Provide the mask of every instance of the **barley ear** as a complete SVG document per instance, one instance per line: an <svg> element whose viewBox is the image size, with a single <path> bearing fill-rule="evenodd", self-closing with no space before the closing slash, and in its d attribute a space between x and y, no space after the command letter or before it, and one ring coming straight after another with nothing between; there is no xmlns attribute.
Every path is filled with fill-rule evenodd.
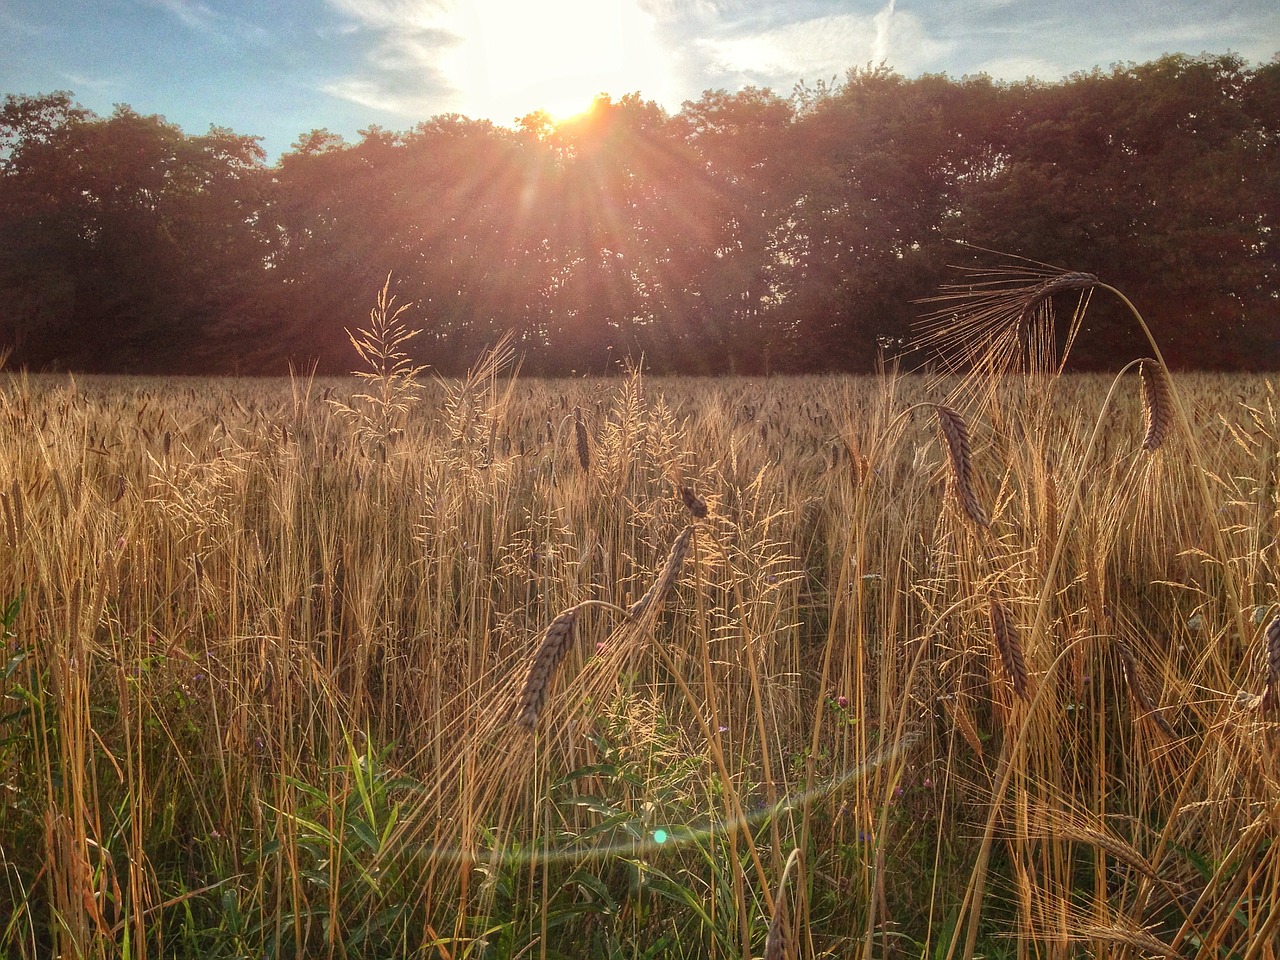
<svg viewBox="0 0 1280 960"><path fill-rule="evenodd" d="M532 732L545 705L555 673L571 646L575 625L581 606L571 606L558 615L547 628L541 642L530 663L522 689L516 701L516 723L527 731Z"/></svg>
<svg viewBox="0 0 1280 960"><path fill-rule="evenodd" d="M1020 639L1010 621L1006 610L1000 601L992 599L989 605L989 615L992 632L1005 672L1011 682L1015 694L1024 701L1028 699L1028 675Z"/></svg>
<svg viewBox="0 0 1280 960"><path fill-rule="evenodd" d="M1169 380L1163 367L1152 359L1143 359L1140 366L1145 432L1141 450L1153 451L1159 448L1168 437L1173 421L1173 402Z"/></svg>
<svg viewBox="0 0 1280 960"><path fill-rule="evenodd" d="M967 426L962 416L951 407L934 404L939 426L947 446L953 487L964 513L974 525L985 529L989 524L989 520L977 497L972 478L971 447Z"/></svg>

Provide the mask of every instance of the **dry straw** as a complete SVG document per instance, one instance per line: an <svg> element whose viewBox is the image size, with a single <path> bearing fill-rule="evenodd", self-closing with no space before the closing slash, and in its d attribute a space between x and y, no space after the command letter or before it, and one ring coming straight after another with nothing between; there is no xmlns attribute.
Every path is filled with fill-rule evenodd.
<svg viewBox="0 0 1280 960"><path fill-rule="evenodd" d="M1163 367L1153 359L1143 359L1140 366L1145 432L1142 449L1146 451L1154 451L1164 443L1170 431L1174 414L1172 394L1168 378Z"/></svg>
<svg viewBox="0 0 1280 960"><path fill-rule="evenodd" d="M550 687L556 671L572 644L574 629L581 606L577 605L568 608L557 616L547 628L543 638L530 664L524 684L516 702L517 724L527 731L533 731L547 699Z"/></svg>
<svg viewBox="0 0 1280 960"><path fill-rule="evenodd" d="M628 618L633 621L638 620L653 606L660 602L671 588L676 580L689 549L694 528L691 524L683 530L672 545L660 575L649 588L628 610Z"/></svg>
<svg viewBox="0 0 1280 960"><path fill-rule="evenodd" d="M965 514L976 526L984 528L989 525L989 520L977 497L972 478L971 447L967 426L962 416L950 407L934 404L939 426L947 446L954 490Z"/></svg>
<svg viewBox="0 0 1280 960"><path fill-rule="evenodd" d="M993 637L1005 671L1017 696L1024 700L1028 700L1028 675L1020 639L1013 627L1007 612L1000 600L992 599L989 605L989 616Z"/></svg>

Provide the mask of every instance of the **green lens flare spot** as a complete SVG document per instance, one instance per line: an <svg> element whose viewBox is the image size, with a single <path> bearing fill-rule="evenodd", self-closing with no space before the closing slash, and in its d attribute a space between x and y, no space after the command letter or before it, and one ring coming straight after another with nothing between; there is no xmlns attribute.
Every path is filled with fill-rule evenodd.
<svg viewBox="0 0 1280 960"><path fill-rule="evenodd" d="M666 831L662 829L658 829L653 832L653 839L655 843L662 844L666 842L668 838L668 835Z"/></svg>

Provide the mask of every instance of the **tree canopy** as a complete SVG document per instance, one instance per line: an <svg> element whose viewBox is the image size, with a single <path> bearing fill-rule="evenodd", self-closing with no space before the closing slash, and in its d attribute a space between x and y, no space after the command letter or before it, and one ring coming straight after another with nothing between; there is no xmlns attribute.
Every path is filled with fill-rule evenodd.
<svg viewBox="0 0 1280 960"><path fill-rule="evenodd" d="M622 358L644 356L651 370L711 373L870 369L882 350L906 341L926 299L976 254L954 241L1097 274L1138 302L1175 364L1227 369L1280 367L1280 295L1275 234L1280 212L1280 59L1253 68L1234 55L1177 56L1075 75L1059 83L901 75L882 66L851 70L840 82L798 87L789 98L758 88L708 91L673 115L638 94L597 98L590 112L560 123L534 113L510 129L456 115L437 116L399 133L371 125L355 143L321 128L305 133L275 165L268 165L258 140L217 126L199 136L121 105L105 118L78 107L69 92L6 97L0 110L0 348L27 367L124 372L283 372L290 364L336 372L350 366L346 328L360 324L386 278L424 333L414 341L419 360L445 372L465 366L483 346L512 331L531 371L600 373ZM1072 352L1077 363L1102 367L1130 343L1128 327L1100 315Z"/></svg>

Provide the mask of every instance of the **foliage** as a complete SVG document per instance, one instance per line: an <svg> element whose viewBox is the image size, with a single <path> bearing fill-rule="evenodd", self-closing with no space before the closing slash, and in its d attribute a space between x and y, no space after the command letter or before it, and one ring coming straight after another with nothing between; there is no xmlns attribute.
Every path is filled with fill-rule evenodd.
<svg viewBox="0 0 1280 960"><path fill-rule="evenodd" d="M1097 273L1143 301L1175 367L1270 369L1280 366L1276 289L1278 61L1253 66L1229 55L1179 55L1075 75L1059 83L901 75L884 66L857 70L784 99L768 90L710 91L672 115L637 94L598 98L590 112L559 124L533 114L512 130L454 115L438 116L397 134L371 125L354 144L326 130L312 130L270 168L255 140L217 127L198 137L123 106L104 119L75 106L69 93L5 98L0 124L0 340L22 367L127 371L285 372L288 364L332 373L346 369L346 325L393 272L397 293L428 318L412 360L452 374L507 332L532 373L607 372L630 356L658 372L871 371L879 354L902 352L918 299L933 293L950 265L974 261L954 240ZM1078 367L1099 367L1137 347L1119 313L1103 308L1073 358Z"/></svg>

